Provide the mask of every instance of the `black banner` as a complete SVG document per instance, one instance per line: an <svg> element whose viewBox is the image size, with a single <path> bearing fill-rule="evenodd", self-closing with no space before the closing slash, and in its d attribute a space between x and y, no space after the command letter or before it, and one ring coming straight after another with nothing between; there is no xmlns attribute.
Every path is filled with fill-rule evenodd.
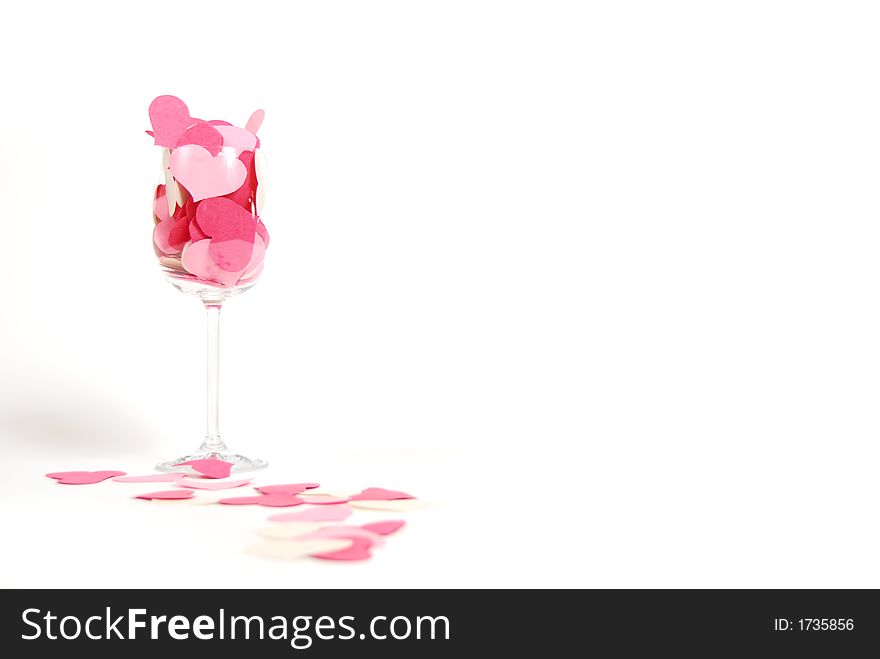
<svg viewBox="0 0 880 659"><path fill-rule="evenodd" d="M651 649L676 656L713 656L736 649L748 655L851 656L880 648L880 602L877 591L859 590L258 590L9 590L0 592L0 646L6 656L20 657L33 650L41 657L51 652L84 651L90 657L117 657L130 649L159 652L161 657L191 657L200 650L221 656L244 653L272 657L372 656L378 653L392 657L454 656L483 650L539 656L576 656L601 649L621 657Z"/></svg>

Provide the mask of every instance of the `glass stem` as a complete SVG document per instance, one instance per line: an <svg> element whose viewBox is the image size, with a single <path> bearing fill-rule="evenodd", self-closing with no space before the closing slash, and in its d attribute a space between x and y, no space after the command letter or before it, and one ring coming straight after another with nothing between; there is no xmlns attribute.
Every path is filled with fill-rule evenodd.
<svg viewBox="0 0 880 659"><path fill-rule="evenodd" d="M205 301L204 305L207 313L207 427L205 439L200 448L201 451L220 452L228 450L219 434L219 325L222 302Z"/></svg>

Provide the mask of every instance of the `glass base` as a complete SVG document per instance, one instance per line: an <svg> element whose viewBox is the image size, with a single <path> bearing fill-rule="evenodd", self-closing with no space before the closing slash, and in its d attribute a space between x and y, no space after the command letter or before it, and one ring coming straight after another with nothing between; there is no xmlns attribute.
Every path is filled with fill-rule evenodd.
<svg viewBox="0 0 880 659"><path fill-rule="evenodd" d="M156 470L164 472L172 472L185 471L189 468L186 466L181 466L181 463L195 460L210 459L216 459L233 463L232 472L239 473L253 471L268 467L267 461L258 459L249 458L242 455L223 451L207 451L184 456L173 460L161 462L155 466Z"/></svg>

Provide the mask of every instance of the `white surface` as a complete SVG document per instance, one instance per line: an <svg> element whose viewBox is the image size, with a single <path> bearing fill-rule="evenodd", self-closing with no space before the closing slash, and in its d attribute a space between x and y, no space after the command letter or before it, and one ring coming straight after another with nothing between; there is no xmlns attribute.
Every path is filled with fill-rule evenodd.
<svg viewBox="0 0 880 659"><path fill-rule="evenodd" d="M187 3L154 1L135 8L112 3L17 3L4 10L4 90L0 121L5 287L0 328L0 439L4 452L0 586L641 586L880 587L877 468L880 457L880 306L878 302L880 166L880 7L871 2L507 2ZM257 106L268 110L261 134L274 178L264 216L273 238L262 283L224 309L221 427L231 446L272 460L263 481L312 480L342 488L376 486L412 491L437 505L405 514L410 526L365 564L275 563L242 553L272 510L149 503L128 498L156 484L62 487L41 475L52 470L117 467L135 474L200 442L203 418L203 318L198 306L161 280L150 246L149 194L161 157L145 134L149 100L162 92L180 95L196 116L244 122ZM362 510L354 520L385 516Z"/></svg>

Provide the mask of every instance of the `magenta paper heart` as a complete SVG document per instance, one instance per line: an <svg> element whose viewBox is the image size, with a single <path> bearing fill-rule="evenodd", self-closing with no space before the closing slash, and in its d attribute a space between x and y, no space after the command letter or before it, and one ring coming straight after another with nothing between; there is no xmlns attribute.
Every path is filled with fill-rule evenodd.
<svg viewBox="0 0 880 659"><path fill-rule="evenodd" d="M183 266L187 271L201 279L218 283L227 287L235 285L246 273L250 273L260 267L265 256L265 246L260 236L255 236L251 260L245 268L239 271L231 272L222 269L214 261L209 252L211 240L207 239L198 241L185 246L181 257Z"/></svg>
<svg viewBox="0 0 880 659"><path fill-rule="evenodd" d="M207 122L200 122L191 126L182 133L178 139L176 146L193 145L201 146L207 150L215 157L220 151L223 143L223 138L216 128Z"/></svg>
<svg viewBox="0 0 880 659"><path fill-rule="evenodd" d="M57 480L59 484L71 485L90 484L95 484L114 477L120 476L124 476L126 472L105 470L103 471L77 471L53 472L46 474L46 476Z"/></svg>
<svg viewBox="0 0 880 659"><path fill-rule="evenodd" d="M241 150L252 150L256 147L257 139L255 135L248 130L235 126L224 126L215 126L215 129L223 136L223 147L230 147Z"/></svg>
<svg viewBox="0 0 880 659"><path fill-rule="evenodd" d="M224 198L209 198L197 206L196 219L199 226L210 238L209 254L218 267L229 272L243 271L251 260L254 248L256 225L253 215L231 200Z"/></svg>
<svg viewBox="0 0 880 659"><path fill-rule="evenodd" d="M245 181L237 190L224 196L252 213L255 207L257 183L257 177L254 152L246 150L241 152L238 157L245 166L247 173Z"/></svg>
<svg viewBox="0 0 880 659"><path fill-rule="evenodd" d="M293 495L298 494L307 490L319 487L319 484L315 483L298 483L294 484L270 485L254 487L257 491L263 494L286 494Z"/></svg>
<svg viewBox="0 0 880 659"><path fill-rule="evenodd" d="M403 492L371 487L366 489L359 493L350 497L351 501L362 500L388 500L415 499L416 497Z"/></svg>
<svg viewBox="0 0 880 659"><path fill-rule="evenodd" d="M189 466L199 473L209 478L225 478L230 475L233 463L217 459L200 459L180 463L176 466Z"/></svg>
<svg viewBox="0 0 880 659"><path fill-rule="evenodd" d="M392 534L404 526L405 524L405 520L388 520L386 521L382 521L363 524L362 528L384 536Z"/></svg>
<svg viewBox="0 0 880 659"><path fill-rule="evenodd" d="M294 495L271 494L253 496L237 497L220 499L218 503L229 505L259 505L271 507L282 507L295 506L304 503L302 499Z"/></svg>
<svg viewBox="0 0 880 659"><path fill-rule="evenodd" d="M172 150L170 161L170 169L175 179L187 189L195 202L211 197L218 197L234 191L241 187L247 177L247 170L244 164L231 153L223 152L214 157L206 148L195 145L185 145Z"/></svg>
<svg viewBox="0 0 880 659"><path fill-rule="evenodd" d="M176 146L181 134L188 128L197 122L190 114L186 104L178 98L170 95L163 95L154 99L149 107L149 115L153 130L153 136L156 145L171 147Z"/></svg>
<svg viewBox="0 0 880 659"><path fill-rule="evenodd" d="M278 522L297 521L324 522L343 521L352 515L354 511L350 506L344 505L338 505L334 506L322 506L294 512L284 513L273 515L267 519Z"/></svg>
<svg viewBox="0 0 880 659"><path fill-rule="evenodd" d="M195 495L194 491L189 489L182 489L178 490L170 490L154 492L134 496L134 498L150 500L169 500L190 499Z"/></svg>
<svg viewBox="0 0 880 659"><path fill-rule="evenodd" d="M363 560L368 559L372 556L370 550L373 544L369 539L360 537L351 538L353 543L349 548L330 552L311 554L312 557L325 560Z"/></svg>

